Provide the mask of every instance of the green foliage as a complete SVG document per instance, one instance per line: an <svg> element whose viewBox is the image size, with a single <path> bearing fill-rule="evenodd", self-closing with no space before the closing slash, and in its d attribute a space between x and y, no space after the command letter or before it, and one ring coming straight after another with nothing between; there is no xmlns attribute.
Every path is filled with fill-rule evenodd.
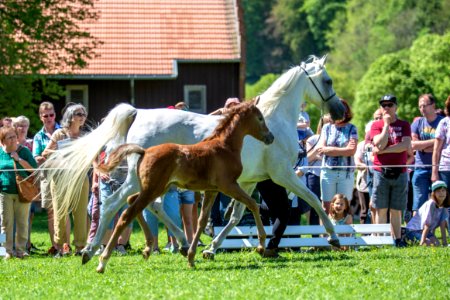
<svg viewBox="0 0 450 300"><path fill-rule="evenodd" d="M335 86L338 94L347 93L350 97L354 96L360 80L373 62L383 55L410 48L414 40L421 35L428 33L442 34L449 29L450 10L444 10L450 6L447 0L411 0L393 1L378 0L370 1L348 0L345 17L339 14L337 20L332 22L330 31L327 37L327 43L332 49L330 61L337 78L343 79L336 82Z"/></svg>
<svg viewBox="0 0 450 300"><path fill-rule="evenodd" d="M413 44L410 51L410 69L418 76L422 76L425 81L430 87L430 92L435 95L441 108L443 108L443 103L450 94L450 57L449 53L450 47L450 32L445 35L441 36L435 34L425 35L417 39Z"/></svg>
<svg viewBox="0 0 450 300"><path fill-rule="evenodd" d="M352 106L354 114L354 118L352 122L357 126L360 133L364 133L364 127L367 122L372 119L373 112L379 108L379 99L386 94L392 94L396 95L398 102L398 112L399 118L412 122L413 118L419 115L417 104L418 95L431 91L431 88L420 75L413 73L411 70L407 51L401 51L396 53L383 55L372 64L367 72L363 77L356 93L356 98Z"/></svg>
<svg viewBox="0 0 450 300"><path fill-rule="evenodd" d="M270 73L261 77L258 81L253 84L246 84L246 88L245 93L247 98L250 99L255 97L261 94L266 91L279 76L280 75Z"/></svg>
<svg viewBox="0 0 450 300"><path fill-rule="evenodd" d="M101 43L89 33L80 28L77 24L94 20L99 16L93 8L94 0L88 0L56 1L52 0L36 1L18 1L6 0L1 2L0 9L0 114L11 116L25 115L31 119L31 131L39 125L35 118L37 105L43 99L44 95L51 98L61 94L61 90L54 82L45 80L41 75L59 73L63 70L68 73L75 69L83 68L86 64L86 60L95 56L94 48Z"/></svg>

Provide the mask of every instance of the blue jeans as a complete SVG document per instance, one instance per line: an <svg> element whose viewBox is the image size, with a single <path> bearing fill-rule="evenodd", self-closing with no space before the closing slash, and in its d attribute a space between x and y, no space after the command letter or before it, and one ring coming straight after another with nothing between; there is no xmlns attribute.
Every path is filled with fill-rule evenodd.
<svg viewBox="0 0 450 300"><path fill-rule="evenodd" d="M101 203L107 198L112 195L114 191L111 184L102 180L99 180L100 203L100 215L101 217L104 213L104 204ZM108 226L108 229L112 230L115 226L116 219L119 218L123 211L127 208L128 208L128 204L126 204L122 207L121 207L115 217ZM133 226L133 222L129 222L131 223L126 227L131 227Z"/></svg>
<svg viewBox="0 0 450 300"><path fill-rule="evenodd" d="M412 178L413 194L413 206L411 210L416 211L429 199L429 195L431 184L432 184L431 179L431 169L419 168L415 168L414 174Z"/></svg>
<svg viewBox="0 0 450 300"><path fill-rule="evenodd" d="M166 194L164 195L163 208L165 212L174 223L176 225L181 228L180 202L179 198L179 194L176 188L170 188ZM158 218L151 212L147 209L144 209L143 216L151 231L154 236L158 236ZM168 231L169 236L174 236L172 232Z"/></svg>

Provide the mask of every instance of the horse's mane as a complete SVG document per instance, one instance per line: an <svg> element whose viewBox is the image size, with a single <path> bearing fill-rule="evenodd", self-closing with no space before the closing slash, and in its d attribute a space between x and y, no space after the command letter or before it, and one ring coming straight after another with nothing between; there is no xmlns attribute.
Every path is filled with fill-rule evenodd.
<svg viewBox="0 0 450 300"><path fill-rule="evenodd" d="M258 105L259 110L260 109L264 116L268 116L272 112L274 111L279 102L279 98L285 94L290 92L294 85L293 83L297 82L298 78L307 67L306 65L316 64L321 60L314 55L310 55L306 61L307 62L302 62L300 66L296 66L291 68L283 74L262 94L260 96L263 101ZM316 71L314 74L309 75L316 75Z"/></svg>
<svg viewBox="0 0 450 300"><path fill-rule="evenodd" d="M220 136L225 136L225 137L229 136L239 120L242 114L250 108L254 104L254 100L252 101L247 101L240 104L232 107L228 109L224 115L224 117L219 123L211 135L201 141L206 141L214 139Z"/></svg>

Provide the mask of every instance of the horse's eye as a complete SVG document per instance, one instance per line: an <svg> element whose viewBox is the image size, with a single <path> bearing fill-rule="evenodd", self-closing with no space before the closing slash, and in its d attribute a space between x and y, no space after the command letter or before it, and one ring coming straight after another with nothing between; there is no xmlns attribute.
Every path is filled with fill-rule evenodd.
<svg viewBox="0 0 450 300"><path fill-rule="evenodd" d="M326 79L325 82L326 84L331 86L332 84L332 79L330 78L328 79Z"/></svg>

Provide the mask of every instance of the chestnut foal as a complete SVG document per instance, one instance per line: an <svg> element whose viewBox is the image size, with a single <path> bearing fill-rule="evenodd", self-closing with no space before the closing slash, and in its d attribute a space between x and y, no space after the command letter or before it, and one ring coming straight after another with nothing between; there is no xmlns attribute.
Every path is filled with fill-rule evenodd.
<svg viewBox="0 0 450 300"><path fill-rule="evenodd" d="M267 127L263 116L253 101L233 107L219 124L211 136L194 145L164 144L145 149L135 144L126 144L119 147L110 155L108 163L98 166L98 170L103 173L107 173L114 169L124 157L134 154L142 157L138 163L137 171L140 183L140 192L129 197L130 206L123 212L105 250L100 256L97 272L104 272L112 251L121 232L147 205L166 192L170 184L174 184L179 187L197 191L205 191L205 198L202 207L196 233L188 252L188 258L189 266L193 267L197 244L201 234L205 228L210 211L217 192L221 192L245 204L253 214L257 225L259 244L256 251L261 254L264 252L266 235L256 202L242 190L237 181L242 172L241 151L243 144L244 136L250 135L268 145L273 142L274 137Z"/></svg>

